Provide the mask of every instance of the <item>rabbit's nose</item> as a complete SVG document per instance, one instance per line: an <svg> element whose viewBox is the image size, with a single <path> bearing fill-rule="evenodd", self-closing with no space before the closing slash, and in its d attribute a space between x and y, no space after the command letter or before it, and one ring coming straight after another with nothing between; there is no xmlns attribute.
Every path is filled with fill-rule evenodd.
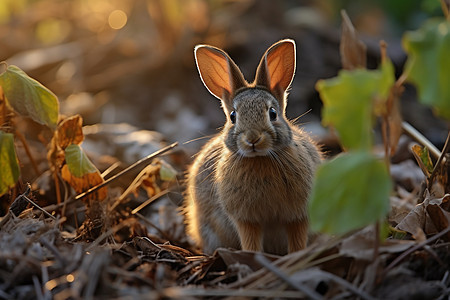
<svg viewBox="0 0 450 300"><path fill-rule="evenodd" d="M252 146L256 145L261 139L261 137L257 137L257 138L249 140L250 139L246 139L247 144L248 144Z"/></svg>
<svg viewBox="0 0 450 300"><path fill-rule="evenodd" d="M257 144L257 143L261 141L261 135L254 131L250 131L246 136L245 141L249 146L253 146Z"/></svg>

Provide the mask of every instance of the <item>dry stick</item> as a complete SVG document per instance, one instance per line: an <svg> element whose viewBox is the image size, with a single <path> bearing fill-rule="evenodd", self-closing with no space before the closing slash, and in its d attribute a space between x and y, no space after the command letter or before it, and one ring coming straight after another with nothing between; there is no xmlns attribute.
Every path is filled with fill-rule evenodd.
<svg viewBox="0 0 450 300"><path fill-rule="evenodd" d="M55 185L55 191L57 200L57 204L61 204L60 186L59 183L58 176L58 172L55 167L55 170L53 172L53 177ZM65 207L66 205L64 203L63 210L63 214L65 211Z"/></svg>
<svg viewBox="0 0 450 300"><path fill-rule="evenodd" d="M119 167L121 163L118 161L116 162L109 167L101 174L102 178L103 178L107 177L110 173L118 167Z"/></svg>
<svg viewBox="0 0 450 300"><path fill-rule="evenodd" d="M322 296L313 290L312 290L306 286L305 286L294 281L290 278L278 268L272 264L269 260L259 253L255 255L255 260L262 264L265 268L271 272L279 278L288 284L292 287L300 291L309 298L312 299L322 299Z"/></svg>
<svg viewBox="0 0 450 300"><path fill-rule="evenodd" d="M299 295L298 291L280 291L276 292L272 290L239 289L210 289L202 288L180 287L169 287L164 289L161 292L157 291L152 294L146 295L150 298L164 298L185 299L188 297L246 297L269 298L274 298L275 295L278 298L287 298L298 299Z"/></svg>
<svg viewBox="0 0 450 300"><path fill-rule="evenodd" d="M78 200L83 198L98 190L99 189L116 180L121 176L137 167L139 165L149 161L162 154L167 152L172 149L178 145L178 142L176 142L159 150L138 161L125 169L119 173L106 180L102 183L92 188L87 191L80 194L75 197L74 200Z"/></svg>
<svg viewBox="0 0 450 300"><path fill-rule="evenodd" d="M96 247L106 238L112 234L113 234L117 232L123 228L127 226L129 226L136 222L136 219L132 218L134 219L128 219L116 225L105 232L96 239L93 243L89 245L86 249L87 252L90 251Z"/></svg>
<svg viewBox="0 0 450 300"><path fill-rule="evenodd" d="M32 155L27 142L26 141L25 137L17 130L15 130L15 134L20 140L22 144L23 145L27 155L29 158L35 172L38 177L40 174L40 172L37 164Z"/></svg>
<svg viewBox="0 0 450 300"><path fill-rule="evenodd" d="M118 198L113 204L111 208L111 211L115 210L116 207L121 204L126 197L134 190L135 190L139 182L142 178L148 171L149 166L147 166L137 175L133 181L128 187Z"/></svg>
<svg viewBox="0 0 450 300"><path fill-rule="evenodd" d="M167 240L170 240L170 238L167 234L154 224L146 218L141 214L139 213L135 213L135 215L145 223L153 228L158 231L159 234L161 234L161 236Z"/></svg>
<svg viewBox="0 0 450 300"><path fill-rule="evenodd" d="M36 208L41 211L47 216L55 220L56 220L56 217L55 217L48 212L26 196L24 195L22 195L25 200L26 200Z"/></svg>
<svg viewBox="0 0 450 300"><path fill-rule="evenodd" d="M450 129L442 151L441 154L438 159L429 178L428 185L428 190L431 194L431 189L434 178L436 176L437 172L438 169L441 163L445 158L445 154L449 151L450 143Z"/></svg>
<svg viewBox="0 0 450 300"><path fill-rule="evenodd" d="M307 248L304 250L292 253L282 257L275 261L274 265L282 269L288 269L288 274L310 266L314 266L316 261L312 261L318 256L325 251L332 248L342 241L340 237L339 237L325 243L327 244L318 246L318 249L311 247ZM263 271L265 270L261 269L257 271L237 282L232 283L227 286L233 288L240 288L245 286L247 288L253 288L257 286L263 285L272 278L268 278L271 274Z"/></svg>
<svg viewBox="0 0 450 300"><path fill-rule="evenodd" d="M441 154L439 150L424 136L408 123L404 121L402 123L402 127L405 132L419 143L428 149L433 156L437 159L441 156Z"/></svg>
<svg viewBox="0 0 450 300"><path fill-rule="evenodd" d="M447 20L450 20L450 1L446 0L442 0L440 1L441 3L441 7L445 17L446 17Z"/></svg>
<svg viewBox="0 0 450 300"><path fill-rule="evenodd" d="M359 297L359 298L369 300L374 300L376 299L362 290L356 287L346 280L340 277L328 272L321 270L315 270L315 272L324 277L335 282L340 285L346 288L353 293Z"/></svg>
<svg viewBox="0 0 450 300"><path fill-rule="evenodd" d="M131 214L135 214L148 205L159 198L167 194L168 194L169 191L168 190L164 190L150 198L141 204L131 212Z"/></svg>
<svg viewBox="0 0 450 300"><path fill-rule="evenodd" d="M397 257L394 261L391 262L385 270L384 269L383 276L384 276L394 267L404 259L410 254L417 250L434 241L438 239L449 232L450 232L450 226L444 230L439 233L415 246L410 248Z"/></svg>

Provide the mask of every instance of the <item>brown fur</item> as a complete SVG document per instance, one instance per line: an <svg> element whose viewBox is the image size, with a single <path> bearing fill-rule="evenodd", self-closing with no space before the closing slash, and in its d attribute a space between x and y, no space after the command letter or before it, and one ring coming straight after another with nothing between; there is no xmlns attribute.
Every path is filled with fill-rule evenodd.
<svg viewBox="0 0 450 300"><path fill-rule="evenodd" d="M295 70L295 43L291 40L284 40L275 44L266 51L259 65L255 82L248 85L239 70L226 53L219 49L209 46L196 46L196 61L203 81L211 93L222 100L224 112L228 115L234 110L237 117L234 125L229 117L222 132L213 138L202 148L188 172L185 208L188 233L203 249L206 253L212 253L217 247L228 247L279 254L300 250L306 246L308 228L307 201L311 189L314 172L320 161L320 152L306 134L286 120L284 114L286 103L286 91L289 87ZM274 121L269 118L269 108L274 108L278 115Z"/></svg>

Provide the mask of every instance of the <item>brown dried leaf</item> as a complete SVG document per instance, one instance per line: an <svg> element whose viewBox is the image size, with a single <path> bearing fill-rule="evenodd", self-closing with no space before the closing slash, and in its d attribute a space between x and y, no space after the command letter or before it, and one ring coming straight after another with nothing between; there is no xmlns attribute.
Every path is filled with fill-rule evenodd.
<svg viewBox="0 0 450 300"><path fill-rule="evenodd" d="M340 248L339 253L349 257L360 259L369 260L373 260L375 241L374 242L375 234L373 230L373 225L365 228L359 232L354 234L343 240L342 244ZM415 241L401 240L385 240L379 247L379 253L397 253L402 252L417 243Z"/></svg>
<svg viewBox="0 0 450 300"><path fill-rule="evenodd" d="M84 137L82 130L82 123L83 121L81 115L74 115L63 120L58 126L57 130L55 134L57 141L58 146L63 150L68 146L72 144L78 145L83 141Z"/></svg>
<svg viewBox="0 0 450 300"><path fill-rule="evenodd" d="M227 266L235 265L236 264L247 265L251 270L255 271L263 267L255 258L256 253L260 255L262 254L257 252L243 251L244 250L234 251L224 248L220 248L216 250L217 253L222 259ZM275 255L265 254L267 253L262 253L263 256L272 262L280 258Z"/></svg>
<svg viewBox="0 0 450 300"><path fill-rule="evenodd" d="M357 37L357 33L346 12L342 9L341 14L343 20L342 25L342 30L340 46L340 51L342 67L345 69L350 70L357 68L366 68L366 45L361 41Z"/></svg>
<svg viewBox="0 0 450 300"><path fill-rule="evenodd" d="M429 214L430 218L437 230L439 232L447 228L448 228L450 220L450 213L443 210L439 205L435 204L429 204L426 208L428 214ZM446 232L448 233L442 237L448 242L449 240L450 242L450 232Z"/></svg>
<svg viewBox="0 0 450 300"><path fill-rule="evenodd" d="M413 235L418 235L420 231L421 230L425 227L426 217L424 203L422 203L418 205L412 210L409 213L396 227L396 229L397 229L408 232Z"/></svg>
<svg viewBox="0 0 450 300"><path fill-rule="evenodd" d="M98 185L104 182L104 181L99 172L87 173L81 177L77 177L73 175L69 170L68 166L64 165L61 170L62 178L70 184L78 194L82 193L88 190L93 187ZM84 203L88 203L88 200L95 200L99 201L104 200L107 196L107 187L103 187L89 195L83 198Z"/></svg>
<svg viewBox="0 0 450 300"><path fill-rule="evenodd" d="M395 86L391 89L391 93L389 97L387 102L388 110L388 114L387 118L389 130L389 144L391 158L395 154L399 140L403 132L402 125L403 120L400 109L399 96L398 92L395 91L396 87Z"/></svg>

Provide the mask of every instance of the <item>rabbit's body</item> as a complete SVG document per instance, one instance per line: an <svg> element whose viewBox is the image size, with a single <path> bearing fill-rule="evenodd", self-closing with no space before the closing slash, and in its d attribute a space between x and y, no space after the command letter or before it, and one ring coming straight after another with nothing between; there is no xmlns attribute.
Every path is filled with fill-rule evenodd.
<svg viewBox="0 0 450 300"><path fill-rule="evenodd" d="M311 188L314 171L320 160L320 154L315 145L302 131L289 123L284 116L285 100L285 92L292 79L293 72L280 93L270 89L270 83L258 78L253 85L246 84L241 74L232 69L237 68L227 55L231 86L230 90L213 93L214 87L205 77L211 74L199 64L211 61L200 61L201 57L196 50L197 63L204 83L212 93L221 95L225 112L234 116L229 119L221 133L209 141L199 153L189 171L187 178L186 213L188 233L209 254L219 247L227 247L281 254L298 250L305 247L308 229L307 200ZM215 57L217 49L210 47L211 55ZM269 49L262 61L270 54ZM283 43L294 43L288 40Z"/></svg>

